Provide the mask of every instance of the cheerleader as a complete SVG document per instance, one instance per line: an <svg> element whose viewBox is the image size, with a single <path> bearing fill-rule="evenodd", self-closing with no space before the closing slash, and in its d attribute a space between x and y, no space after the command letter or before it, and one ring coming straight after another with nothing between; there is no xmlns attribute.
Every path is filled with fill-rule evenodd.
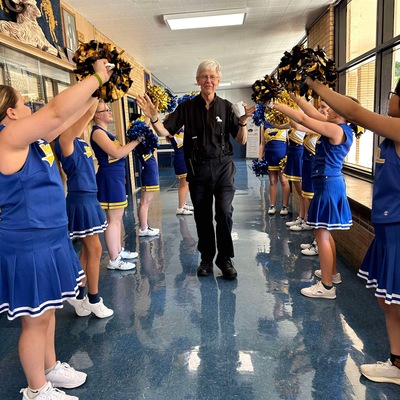
<svg viewBox="0 0 400 400"><path fill-rule="evenodd" d="M21 318L22 330L18 346L19 357L29 386L22 390L23 400L35 398L77 400L76 396L69 396L54 387L75 388L86 382L86 373L76 371L67 364L57 361L55 350L55 309L62 308L63 301L75 297L84 274L69 238L64 190L49 142L77 121L89 108L91 95L110 78L112 72L107 70L106 59L94 61L93 66L95 73L80 83L63 91L42 108L32 115L21 94L9 86L0 85L0 194L0 277L0 312L6 312L9 320Z"/></svg>
<svg viewBox="0 0 400 400"><path fill-rule="evenodd" d="M91 148L80 136L83 130L92 118L99 102L93 98L91 107L85 115L70 128L64 132L56 139L55 146L56 154L67 177L67 187L68 193L66 201L67 202L68 228L70 239L77 239L81 241L81 250L79 259L85 274L77 298L68 300L71 305L73 305L78 316L89 316L92 312L99 318L105 318L113 315L113 310L104 306L103 299L99 296L98 287L102 248L98 234L105 231L108 223L97 199L97 186ZM88 293L85 298L85 292L86 280L88 284Z"/></svg>
<svg viewBox="0 0 400 400"><path fill-rule="evenodd" d="M314 195L309 208L307 224L314 228L320 259L320 268L321 281L308 288L304 288L300 291L304 296L316 298L331 299L336 299L336 289L333 285L332 279L341 275L336 271L336 246L330 230L348 230L352 224L350 207L347 198L344 178L341 171L344 160L348 153L353 142L353 131L347 124L345 118L330 109L326 118L302 98L296 102L305 113L282 104L272 104L272 106L303 126L322 135L317 143L312 175L314 190ZM311 110L305 104L313 108Z"/></svg>
<svg viewBox="0 0 400 400"><path fill-rule="evenodd" d="M283 216L288 215L288 205L290 194L290 189L288 181L282 174L281 170L283 161L286 155L287 147L287 130L275 128L266 121L261 127L261 141L259 149L259 161L263 158L267 161L269 180L269 189L270 205L268 211L268 215L274 215L276 212L276 204L278 189L278 181L281 183L283 204L279 214Z"/></svg>
<svg viewBox="0 0 400 400"><path fill-rule="evenodd" d="M121 236L122 228L122 219L124 211L128 203L126 194L125 179L126 174L125 163L125 158L139 143L139 141L132 141L122 146L113 134L107 131L108 126L113 120L112 112L108 105L100 100L93 119L94 123L90 138L90 143L98 162L99 167L96 175L96 179L98 190L97 196L101 206L105 210L108 222L108 226L104 235L106 245L110 258L107 268L113 270L130 270L136 267L134 263L126 260L131 260L138 257L138 253L123 249Z"/></svg>
<svg viewBox="0 0 400 400"><path fill-rule="evenodd" d="M307 84L320 95L331 108L340 113L350 121L367 129L385 138L377 150L372 209L372 220L375 230L375 237L370 246L359 270L358 276L366 280L366 288L376 288L375 294L378 302L384 313L390 348L390 358L385 362L378 362L374 364L364 364L360 366L361 373L370 380L377 382L385 382L400 384L400 281L399 277L400 259L399 243L400 231L400 213L398 203L400 196L400 101L400 79L393 92L389 92L388 117L370 111L351 101L347 97L334 92L325 87L320 83L307 78Z"/></svg>
<svg viewBox="0 0 400 400"><path fill-rule="evenodd" d="M193 207L186 203L187 196L189 192L189 185L186 179L187 173L187 169L184 157L183 144L184 129L182 128L173 136L171 135L166 137L166 139L172 146L174 150L174 168L176 176L179 180L178 195L178 207L176 211L177 215L193 215Z"/></svg>

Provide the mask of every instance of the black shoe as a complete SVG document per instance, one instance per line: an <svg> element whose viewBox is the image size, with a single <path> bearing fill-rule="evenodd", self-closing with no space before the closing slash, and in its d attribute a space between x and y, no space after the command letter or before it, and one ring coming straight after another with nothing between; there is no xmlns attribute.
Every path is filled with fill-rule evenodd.
<svg viewBox="0 0 400 400"><path fill-rule="evenodd" d="M237 272L233 265L233 261L229 258L225 258L222 260L217 260L216 262L217 266L221 269L223 276L226 279L233 279L237 278Z"/></svg>
<svg viewBox="0 0 400 400"><path fill-rule="evenodd" d="M202 260L200 263L199 267L197 269L197 275L200 276L208 276L213 273L213 262L208 260Z"/></svg>

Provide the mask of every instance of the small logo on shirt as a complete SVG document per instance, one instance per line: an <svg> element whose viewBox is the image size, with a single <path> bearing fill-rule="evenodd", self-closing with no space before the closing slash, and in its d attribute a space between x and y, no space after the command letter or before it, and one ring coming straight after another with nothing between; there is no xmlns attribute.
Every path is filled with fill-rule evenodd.
<svg viewBox="0 0 400 400"><path fill-rule="evenodd" d="M222 120L218 115L216 118L216 122L222 122Z"/></svg>

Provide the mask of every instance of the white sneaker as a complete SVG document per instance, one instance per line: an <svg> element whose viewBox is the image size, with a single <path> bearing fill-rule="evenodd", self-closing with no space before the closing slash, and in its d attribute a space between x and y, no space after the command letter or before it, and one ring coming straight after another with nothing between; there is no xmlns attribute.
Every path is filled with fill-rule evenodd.
<svg viewBox="0 0 400 400"><path fill-rule="evenodd" d="M136 252L132 252L122 247L121 252L120 250L119 256L123 259L133 259L138 257L138 253Z"/></svg>
<svg viewBox="0 0 400 400"><path fill-rule="evenodd" d="M155 228L151 228L148 224L147 228L146 228L143 230L139 228L139 232L138 236L140 237L153 236L157 236L159 233L159 229Z"/></svg>
<svg viewBox="0 0 400 400"><path fill-rule="evenodd" d="M392 383L400 385L400 369L393 365L390 359L385 362L378 362L375 364L364 364L360 366L360 371L362 375L371 380L377 382L385 382Z"/></svg>
<svg viewBox="0 0 400 400"><path fill-rule="evenodd" d="M280 214L281 216L285 216L288 215L289 211L287 206L282 206L281 211L280 209Z"/></svg>
<svg viewBox="0 0 400 400"><path fill-rule="evenodd" d="M53 369L48 372L45 376L47 381L51 382L53 387L70 388L75 388L80 386L86 382L87 374L83 372L77 371L68 364L57 361Z"/></svg>
<svg viewBox="0 0 400 400"><path fill-rule="evenodd" d="M300 248L303 249L307 249L312 246L315 246L316 248L317 244L316 239L314 239L313 242L309 243L304 243L300 245Z"/></svg>
<svg viewBox="0 0 400 400"><path fill-rule="evenodd" d="M101 297L99 303L90 303L88 297L86 297L83 303L83 307L91 312L92 312L99 318L106 318L111 316L115 313L114 312L113 310L105 306Z"/></svg>
<svg viewBox="0 0 400 400"><path fill-rule="evenodd" d="M178 207L176 211L176 215L192 215L193 213L193 211L189 210L184 207L180 208Z"/></svg>
<svg viewBox="0 0 400 400"><path fill-rule="evenodd" d="M184 208L187 210L192 211L194 211L194 207L185 203L183 207Z"/></svg>
<svg viewBox="0 0 400 400"><path fill-rule="evenodd" d="M322 281L320 281L316 283L316 284L306 288L301 289L301 294L307 297L315 298L330 299L335 299L336 297L336 289L337 288L333 287L329 290L325 289L325 288L321 282Z"/></svg>
<svg viewBox="0 0 400 400"><path fill-rule="evenodd" d="M318 254L318 246L316 245L311 244L307 249L300 250L303 255L310 256L317 256Z"/></svg>
<svg viewBox="0 0 400 400"><path fill-rule="evenodd" d="M276 207L273 205L271 205L268 210L268 214L270 215L274 215L276 212Z"/></svg>
<svg viewBox="0 0 400 400"><path fill-rule="evenodd" d="M340 273L335 273L337 274L332 275L332 281L334 284L338 284L342 283L341 277ZM321 269L319 269L314 271L315 276L319 278L320 279L322 279L322 274Z"/></svg>
<svg viewBox="0 0 400 400"><path fill-rule="evenodd" d="M108 269L113 270L130 270L136 268L136 266L134 263L123 261L119 255L116 260L109 260L109 262L107 266Z"/></svg>
<svg viewBox="0 0 400 400"><path fill-rule="evenodd" d="M313 230L314 228L306 223L306 221L303 221L301 224L295 225L290 226L290 230L292 231L299 232L304 231Z"/></svg>
<svg viewBox="0 0 400 400"><path fill-rule="evenodd" d="M47 382L45 386L38 394L35 398L35 400L79 400L79 398L75 396L71 396L60 390L53 387L51 383L52 382ZM22 400L31 400L28 396L28 388L24 388L26 389L21 389L20 391L23 395L23 396Z"/></svg>
<svg viewBox="0 0 400 400"><path fill-rule="evenodd" d="M70 298L72 299L67 299L67 302L74 307L75 311L77 315L83 317L83 316L87 316L91 314L91 312L83 307L83 303L84 299Z"/></svg>
<svg viewBox="0 0 400 400"><path fill-rule="evenodd" d="M296 220L286 222L286 226L290 227L296 225L298 225L304 222L304 219L298 216L296 219Z"/></svg>

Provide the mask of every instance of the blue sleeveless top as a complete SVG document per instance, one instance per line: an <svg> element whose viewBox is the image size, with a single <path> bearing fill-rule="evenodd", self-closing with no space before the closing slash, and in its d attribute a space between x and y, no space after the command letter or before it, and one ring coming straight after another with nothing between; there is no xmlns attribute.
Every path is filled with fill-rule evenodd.
<svg viewBox="0 0 400 400"><path fill-rule="evenodd" d="M400 223L400 209L398 205L400 197L400 158L397 153L394 142L386 138L380 145L376 153L375 161L376 165L373 191L372 220L373 223Z"/></svg>
<svg viewBox="0 0 400 400"><path fill-rule="evenodd" d="M342 176L341 170L345 159L350 149L353 142L353 130L346 124L338 124L343 129L346 139L344 143L337 145L332 145L327 137L321 136L317 142L312 174L312 178L319 177L337 177Z"/></svg>
<svg viewBox="0 0 400 400"><path fill-rule="evenodd" d="M55 152L62 165L62 167L67 176L67 182L68 192L76 191L93 192L97 193L97 185L91 147L82 139L78 138L74 138L74 150L72 154L67 157L63 157L59 140L59 136L55 142Z"/></svg>
<svg viewBox="0 0 400 400"><path fill-rule="evenodd" d="M101 127L99 126L93 126L90 138L90 144L96 156L98 163L100 169L104 169L116 171L125 171L125 162L124 158L116 159L111 158L92 138L93 132L98 129L104 131L107 135L114 143L117 148L121 146L120 142L116 138L116 137Z"/></svg>
<svg viewBox="0 0 400 400"><path fill-rule="evenodd" d="M65 194L58 169L54 160L54 155L49 144L43 140L39 140L29 145L29 152L24 165L18 172L8 175L0 174L0 229L9 230L22 230L42 228L55 228L65 226L68 222L66 212ZM0 134L4 126L0 124Z"/></svg>

